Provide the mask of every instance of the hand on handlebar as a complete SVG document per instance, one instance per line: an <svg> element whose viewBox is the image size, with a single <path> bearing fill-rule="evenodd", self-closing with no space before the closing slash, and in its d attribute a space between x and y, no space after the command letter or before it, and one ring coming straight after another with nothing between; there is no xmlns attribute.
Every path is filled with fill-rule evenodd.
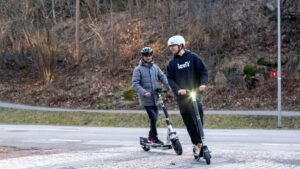
<svg viewBox="0 0 300 169"><path fill-rule="evenodd" d="M146 97L150 97L151 95L151 93L149 92L147 92L143 95Z"/></svg>
<svg viewBox="0 0 300 169"><path fill-rule="evenodd" d="M191 92L191 90L184 89L180 89L179 91L178 89L178 95L185 95L189 92ZM205 85L200 85L198 88L198 89L200 92L204 92L206 90L207 86Z"/></svg>
<svg viewBox="0 0 300 169"><path fill-rule="evenodd" d="M200 85L199 88L200 91L205 91L206 89L206 85Z"/></svg>
<svg viewBox="0 0 300 169"><path fill-rule="evenodd" d="M187 92L186 89L182 89L178 90L178 95L186 95Z"/></svg>

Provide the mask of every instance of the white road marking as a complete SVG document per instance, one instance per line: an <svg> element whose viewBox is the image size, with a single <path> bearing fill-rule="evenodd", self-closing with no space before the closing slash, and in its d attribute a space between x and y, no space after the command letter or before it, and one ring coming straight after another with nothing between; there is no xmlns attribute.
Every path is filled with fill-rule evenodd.
<svg viewBox="0 0 300 169"><path fill-rule="evenodd" d="M261 145L268 146L294 146L298 147L299 146L300 148L300 144L290 144L276 143L261 143Z"/></svg>
<svg viewBox="0 0 300 169"><path fill-rule="evenodd" d="M81 144L88 145L119 145L117 144L121 145L125 146L124 145L128 146L129 145L133 146L138 144L140 142L138 142L140 140L137 140L137 141L136 143L131 141L124 141L124 140L120 142L120 141L103 140L102 140L92 140L88 141Z"/></svg>
<svg viewBox="0 0 300 169"><path fill-rule="evenodd" d="M81 140L69 139L49 139L49 141L54 142L81 142Z"/></svg>
<svg viewBox="0 0 300 169"><path fill-rule="evenodd" d="M210 132L212 133L209 132L205 135L216 136L249 136L249 134L247 133L234 133L220 132Z"/></svg>
<svg viewBox="0 0 300 169"><path fill-rule="evenodd" d="M24 128L19 128L15 127L17 128L5 128L4 130L9 132L12 131L57 131L66 132L70 132L79 131L76 129L67 129L51 128L30 128L22 129Z"/></svg>

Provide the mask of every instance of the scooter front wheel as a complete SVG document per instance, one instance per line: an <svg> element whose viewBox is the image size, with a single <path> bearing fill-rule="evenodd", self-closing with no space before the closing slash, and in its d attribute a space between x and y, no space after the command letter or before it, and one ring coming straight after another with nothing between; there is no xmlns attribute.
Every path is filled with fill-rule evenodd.
<svg viewBox="0 0 300 169"><path fill-rule="evenodd" d="M210 158L211 160L211 156L209 152L204 152L203 156L206 161L206 164L209 165L211 163Z"/></svg>
<svg viewBox="0 0 300 169"><path fill-rule="evenodd" d="M173 141L172 140L172 145L174 149L174 151L175 151L177 155L182 155L182 151L183 152L181 144L179 140L177 139Z"/></svg>

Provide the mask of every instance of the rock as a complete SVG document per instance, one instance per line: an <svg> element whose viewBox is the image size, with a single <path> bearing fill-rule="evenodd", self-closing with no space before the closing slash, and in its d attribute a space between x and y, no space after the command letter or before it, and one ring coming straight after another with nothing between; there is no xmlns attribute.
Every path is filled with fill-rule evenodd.
<svg viewBox="0 0 300 169"><path fill-rule="evenodd" d="M90 92L90 88L88 84L81 84L83 85L76 86L71 89L71 91L75 97L80 97L78 98L85 97L89 96Z"/></svg>
<svg viewBox="0 0 300 169"><path fill-rule="evenodd" d="M263 82L265 79L264 75L260 73L256 73L255 78L256 79L260 82Z"/></svg>
<svg viewBox="0 0 300 169"><path fill-rule="evenodd" d="M233 67L230 67L224 70L224 74L227 79L227 84L233 86L244 86L244 81L242 76L243 72L242 74L242 69L237 65L233 65Z"/></svg>
<svg viewBox="0 0 300 169"><path fill-rule="evenodd" d="M215 69L212 68L208 70L208 81L214 81L216 74L217 73Z"/></svg>
<svg viewBox="0 0 300 169"><path fill-rule="evenodd" d="M26 58L23 54L7 53L4 56L3 61L5 65L13 69L22 69L26 67L27 63Z"/></svg>
<svg viewBox="0 0 300 169"><path fill-rule="evenodd" d="M293 73L300 72L300 58L299 54L298 56L296 55L292 55L294 56L289 57L289 60L287 64L288 71L293 72Z"/></svg>
<svg viewBox="0 0 300 169"><path fill-rule="evenodd" d="M253 76L245 76L244 80L246 84L247 89L251 89L250 90L255 88L256 87L258 82L259 82L258 79L257 79Z"/></svg>
<svg viewBox="0 0 300 169"><path fill-rule="evenodd" d="M226 87L227 85L227 80L224 74L225 73L219 72L218 71L215 77L215 80L214 80L217 87Z"/></svg>

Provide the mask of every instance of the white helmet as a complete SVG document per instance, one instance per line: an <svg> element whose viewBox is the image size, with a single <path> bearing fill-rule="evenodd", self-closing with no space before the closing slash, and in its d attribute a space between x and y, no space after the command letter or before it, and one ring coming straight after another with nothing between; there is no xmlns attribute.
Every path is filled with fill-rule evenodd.
<svg viewBox="0 0 300 169"><path fill-rule="evenodd" d="M171 37L170 37L168 41L168 46L175 45L181 45L181 43L184 47L185 45L185 39L180 35L176 35Z"/></svg>

